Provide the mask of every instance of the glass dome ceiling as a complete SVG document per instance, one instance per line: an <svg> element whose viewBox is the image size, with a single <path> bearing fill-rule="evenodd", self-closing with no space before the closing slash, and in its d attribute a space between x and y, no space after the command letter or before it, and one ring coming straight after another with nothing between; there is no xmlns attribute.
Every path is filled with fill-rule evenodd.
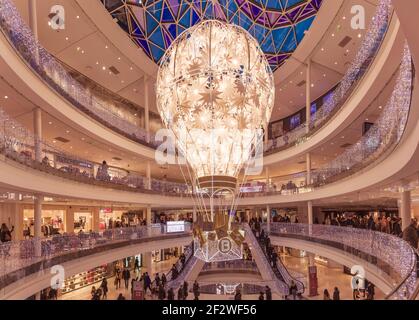
<svg viewBox="0 0 419 320"><path fill-rule="evenodd" d="M152 60L158 64L163 55L174 39L185 30L203 20L210 19L216 19L239 25L245 29L257 39L271 66L274 71L289 58L305 35L305 31L309 29L320 7L323 0L100 0L112 16L136 44L141 47Z"/></svg>

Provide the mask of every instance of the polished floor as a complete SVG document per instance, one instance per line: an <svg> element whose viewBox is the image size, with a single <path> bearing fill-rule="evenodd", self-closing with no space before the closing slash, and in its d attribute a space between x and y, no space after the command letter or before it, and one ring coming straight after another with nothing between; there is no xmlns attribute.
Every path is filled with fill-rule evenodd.
<svg viewBox="0 0 419 320"><path fill-rule="evenodd" d="M328 290L331 296L335 287L339 288L341 300L353 300L353 293L351 287L351 276L343 273L343 267L335 268L331 268L316 262L318 278L318 291L319 295L312 297L307 297L308 299L317 300L323 300L323 293L324 289ZM282 255L281 257L285 265L292 275L301 281L301 279L307 288L308 281L308 257L299 258L288 255ZM375 290L375 300L380 300L385 298L385 294L376 287Z"/></svg>

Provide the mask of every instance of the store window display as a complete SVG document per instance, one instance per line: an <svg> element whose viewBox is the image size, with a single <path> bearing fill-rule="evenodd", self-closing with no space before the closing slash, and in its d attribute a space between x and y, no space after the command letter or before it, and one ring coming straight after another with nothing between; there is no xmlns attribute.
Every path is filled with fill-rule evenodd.
<svg viewBox="0 0 419 320"><path fill-rule="evenodd" d="M75 212L74 217L74 231L75 233L80 232L90 232L92 229L92 213L90 212Z"/></svg>
<svg viewBox="0 0 419 320"><path fill-rule="evenodd" d="M58 234L64 233L64 221L63 223L64 215L65 210L42 210L42 223L41 230L44 236L47 237ZM34 209L25 209L24 211L23 232L23 236L26 238L34 236Z"/></svg>

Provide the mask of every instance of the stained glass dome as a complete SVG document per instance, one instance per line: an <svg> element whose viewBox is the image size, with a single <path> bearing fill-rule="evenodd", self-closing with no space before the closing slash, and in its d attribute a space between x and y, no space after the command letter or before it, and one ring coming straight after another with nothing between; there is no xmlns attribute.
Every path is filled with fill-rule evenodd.
<svg viewBox="0 0 419 320"><path fill-rule="evenodd" d="M203 20L215 19L239 25L245 29L258 40L260 46L267 58L272 70L276 70L280 66L289 58L305 35L305 31L309 29L320 7L323 0L100 0L120 26L128 33L130 37L155 63L159 63L164 54L174 40L185 30L197 24Z"/></svg>

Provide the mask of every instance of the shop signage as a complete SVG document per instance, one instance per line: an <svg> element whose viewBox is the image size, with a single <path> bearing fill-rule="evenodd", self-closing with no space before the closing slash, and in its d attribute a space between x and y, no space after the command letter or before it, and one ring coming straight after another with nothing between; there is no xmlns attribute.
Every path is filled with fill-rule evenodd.
<svg viewBox="0 0 419 320"><path fill-rule="evenodd" d="M249 193L262 192L263 190L263 186L261 185L258 185L254 186L244 186L240 187L240 192L245 193Z"/></svg>
<svg viewBox="0 0 419 320"><path fill-rule="evenodd" d="M318 294L318 286L317 271L317 267L315 266L309 266L309 295L310 297L319 295Z"/></svg>
<svg viewBox="0 0 419 320"><path fill-rule="evenodd" d="M229 238L224 238L219 241L219 248L220 252L224 253L225 254L230 252L232 248L232 243Z"/></svg>
<svg viewBox="0 0 419 320"><path fill-rule="evenodd" d="M185 221L168 221L167 224L167 233L185 232Z"/></svg>
<svg viewBox="0 0 419 320"><path fill-rule="evenodd" d="M140 281L134 281L133 284L133 291L132 300L144 300L144 293L143 288Z"/></svg>
<svg viewBox="0 0 419 320"><path fill-rule="evenodd" d="M65 157L61 155L56 155L55 157L55 161L64 164L68 164L77 166L91 169L92 167L93 169L93 164L89 162L79 161L81 160L72 159Z"/></svg>

